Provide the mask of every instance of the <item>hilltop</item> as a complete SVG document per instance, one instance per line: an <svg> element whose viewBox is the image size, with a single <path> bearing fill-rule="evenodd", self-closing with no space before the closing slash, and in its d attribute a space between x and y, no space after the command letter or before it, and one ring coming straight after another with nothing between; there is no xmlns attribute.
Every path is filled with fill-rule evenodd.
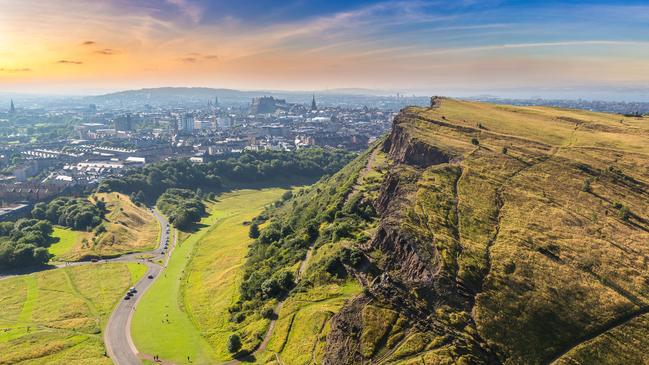
<svg viewBox="0 0 649 365"><path fill-rule="evenodd" d="M266 353L256 355L293 364L315 362L328 364L393 363L424 363L542 364L641 363L649 361L644 349L649 343L645 335L649 322L649 248L645 243L649 237L649 162L649 119L545 107L517 107L439 98L435 108L410 107L400 111L390 135L335 175L299 192L261 216L269 221L251 248L242 283L240 301L230 309L234 317L250 317L254 308L283 303ZM344 292L345 305L330 307L315 305L334 293ZM263 336L258 332L242 332L244 344L253 350ZM282 271L301 279L289 286ZM353 282L361 284L362 290L343 291ZM311 348L310 354L295 348Z"/></svg>

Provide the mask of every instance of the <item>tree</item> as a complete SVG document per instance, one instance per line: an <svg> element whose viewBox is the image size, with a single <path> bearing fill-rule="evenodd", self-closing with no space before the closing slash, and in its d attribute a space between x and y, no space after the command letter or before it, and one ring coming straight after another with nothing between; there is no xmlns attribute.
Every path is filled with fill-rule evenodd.
<svg viewBox="0 0 649 365"><path fill-rule="evenodd" d="M236 334L232 334L228 337L227 344L227 350L231 353L235 353L240 350L241 346L241 341L239 336L235 333Z"/></svg>
<svg viewBox="0 0 649 365"><path fill-rule="evenodd" d="M292 191L288 190L290 191L286 191L282 196L282 200L286 201L292 198L293 196L293 195Z"/></svg>
<svg viewBox="0 0 649 365"><path fill-rule="evenodd" d="M31 212L32 216L37 219L46 219L46 214L47 204L40 202L35 205Z"/></svg>
<svg viewBox="0 0 649 365"><path fill-rule="evenodd" d="M252 223L249 230L249 237L253 239L257 239L259 237L260 233L259 228L257 223Z"/></svg>

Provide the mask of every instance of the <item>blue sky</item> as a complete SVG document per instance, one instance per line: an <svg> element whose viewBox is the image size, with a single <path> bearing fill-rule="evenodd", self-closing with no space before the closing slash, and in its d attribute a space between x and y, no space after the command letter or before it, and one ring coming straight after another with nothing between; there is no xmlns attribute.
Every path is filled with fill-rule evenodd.
<svg viewBox="0 0 649 365"><path fill-rule="evenodd" d="M649 3L638 1L436 1L414 0L384 1L215 1L199 0L129 1L53 0L46 2L34 0L0 0L0 75L0 84L18 88L123 88L141 86L186 85L286 89L316 89L340 87L360 87L399 90L464 90L474 93L505 89L547 90L552 89L643 88L649 81Z"/></svg>

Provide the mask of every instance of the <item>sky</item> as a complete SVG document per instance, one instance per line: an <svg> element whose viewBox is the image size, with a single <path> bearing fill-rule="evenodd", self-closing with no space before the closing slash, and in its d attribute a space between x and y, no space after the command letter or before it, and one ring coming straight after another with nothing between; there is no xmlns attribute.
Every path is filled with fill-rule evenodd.
<svg viewBox="0 0 649 365"><path fill-rule="evenodd" d="M417 93L453 91L471 94L489 94L499 90L594 90L643 89L649 80L649 3L645 1L528 1L466 0L444 1L404 0L391 1L223 0L108 0L0 0L0 91L59 93L85 93L160 86L201 86L243 89L316 90L339 88L364 88Z"/></svg>

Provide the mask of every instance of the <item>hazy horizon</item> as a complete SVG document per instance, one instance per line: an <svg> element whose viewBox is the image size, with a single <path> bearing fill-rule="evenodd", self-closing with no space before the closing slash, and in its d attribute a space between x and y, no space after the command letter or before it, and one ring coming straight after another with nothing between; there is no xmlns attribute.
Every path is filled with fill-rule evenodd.
<svg viewBox="0 0 649 365"><path fill-rule="evenodd" d="M255 4L191 0L143 1L136 4L120 0L95 2L82 0L49 2L0 0L0 55L0 84L4 92L83 95L162 86L186 86L228 88L242 90L321 90L343 88L362 88L424 95L439 91L457 95L512 93L517 89L522 98L537 95L590 94L607 99L606 89L612 89L611 94L625 93L624 100L649 100L649 93L643 88L649 80L649 31L645 24L649 18L649 7L640 1L550 1L465 1L454 4L438 1L342 1L284 2L265 0Z"/></svg>

